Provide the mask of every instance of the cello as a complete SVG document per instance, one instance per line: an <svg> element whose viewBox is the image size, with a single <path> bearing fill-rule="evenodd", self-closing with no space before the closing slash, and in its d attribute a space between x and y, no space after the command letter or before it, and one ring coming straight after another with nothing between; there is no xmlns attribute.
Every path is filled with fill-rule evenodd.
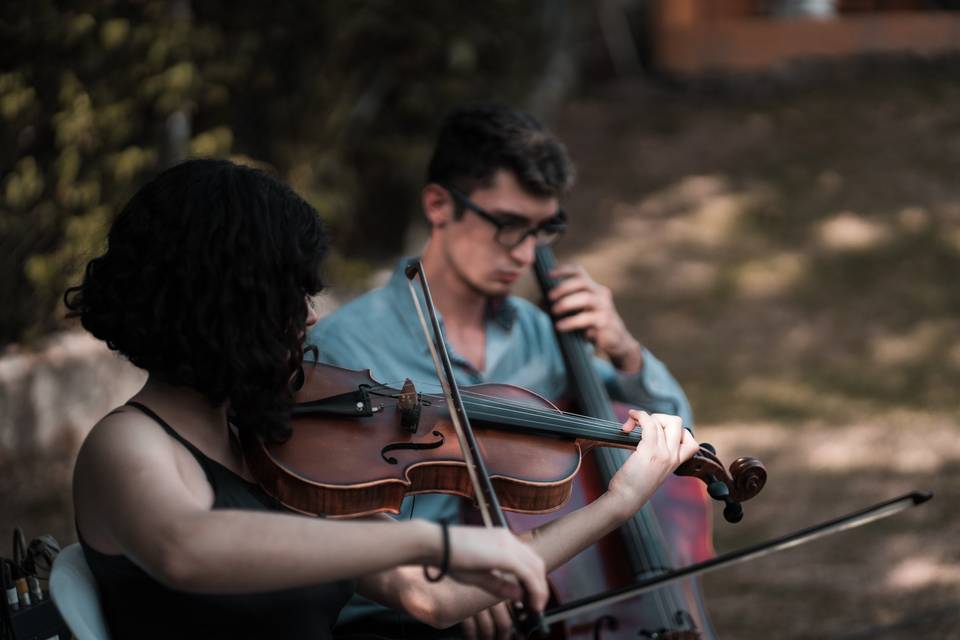
<svg viewBox="0 0 960 640"><path fill-rule="evenodd" d="M551 574L551 585L560 603L628 584L682 566L705 560L714 555L711 538L711 515L704 484L675 475L668 478L651 500L625 525ZM655 638L659 640L689 640L714 638L697 579L690 579L665 586L628 601L566 621L565 636L570 639ZM593 348L580 331L556 334L568 372L574 403L579 413L613 422L621 417L593 365ZM584 458L584 464L566 509L576 509L599 496L629 454L621 449L598 447ZM549 246L537 246L534 271L544 297L557 284L550 274L556 267L556 260ZM510 515L511 523L519 529L536 527L540 520L526 516ZM737 521L743 513L729 503L725 513L729 520ZM712 485L711 493L720 488Z"/></svg>

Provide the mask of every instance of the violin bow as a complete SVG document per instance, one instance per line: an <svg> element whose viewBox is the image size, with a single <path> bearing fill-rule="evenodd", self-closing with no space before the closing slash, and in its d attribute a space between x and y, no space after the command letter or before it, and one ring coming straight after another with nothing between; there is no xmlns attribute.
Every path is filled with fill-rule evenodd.
<svg viewBox="0 0 960 640"><path fill-rule="evenodd" d="M667 572L604 593L570 602L544 613L545 623L550 624L625 600L635 597L642 593L677 581L764 556L774 552L791 548L836 533L861 526L896 514L904 510L927 502L934 495L930 492L915 491L869 507L768 541L720 555L705 561Z"/></svg>
<svg viewBox="0 0 960 640"><path fill-rule="evenodd" d="M411 259L405 269L409 289L445 396L453 427L456 432L481 516L485 526L509 528L472 430L451 365L422 263L419 259ZM549 631L542 614L533 612L527 607L514 604L510 608L515 628L522 638L537 635L546 636ZM422 306L413 282L415 278L419 281L424 300ZM427 306L433 336L428 328L423 306Z"/></svg>

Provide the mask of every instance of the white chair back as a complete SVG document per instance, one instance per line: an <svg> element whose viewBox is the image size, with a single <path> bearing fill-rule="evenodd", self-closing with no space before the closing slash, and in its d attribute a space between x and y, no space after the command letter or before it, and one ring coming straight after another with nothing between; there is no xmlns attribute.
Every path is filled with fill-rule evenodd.
<svg viewBox="0 0 960 640"><path fill-rule="evenodd" d="M94 577L84 557L82 549L77 542L63 549L56 557L50 577L50 590L51 596L63 619L78 640L109 640L109 636L99 601L99 597Z"/></svg>

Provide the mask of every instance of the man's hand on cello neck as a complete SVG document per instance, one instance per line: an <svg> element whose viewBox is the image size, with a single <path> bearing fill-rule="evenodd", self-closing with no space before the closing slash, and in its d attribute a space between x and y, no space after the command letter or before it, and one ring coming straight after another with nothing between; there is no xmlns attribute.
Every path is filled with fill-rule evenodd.
<svg viewBox="0 0 960 640"><path fill-rule="evenodd" d="M608 356L613 364L623 373L631 374L639 371L643 364L642 348L640 344L627 329L615 306L611 290L593 280L582 267L575 265L559 266L551 275L560 281L549 293L550 311L558 319L555 325L560 332L583 330L586 336L600 351Z"/></svg>

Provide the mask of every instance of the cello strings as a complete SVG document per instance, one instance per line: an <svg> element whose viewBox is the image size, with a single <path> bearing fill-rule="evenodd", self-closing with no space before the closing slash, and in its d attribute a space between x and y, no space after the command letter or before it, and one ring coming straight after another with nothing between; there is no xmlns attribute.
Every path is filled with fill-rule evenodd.
<svg viewBox="0 0 960 640"><path fill-rule="evenodd" d="M648 547L657 547L663 556L662 545L656 541L664 539L654 537L654 527L650 521L654 521L660 528L648 502L621 527L628 552L633 548L637 557L632 564L635 571L639 569L649 571L653 564L649 555L656 552ZM606 399L609 408L609 398L593 369L592 350L588 353L587 344L581 332L563 333L558 332L557 336L571 367L578 367L582 375L578 376L578 382L592 388L593 397ZM668 594L661 588L651 594L654 607L659 613L661 622L667 627L673 627L670 611L684 610L679 595L671 588ZM624 450L601 448L593 455L607 483L624 462L628 454ZM535 255L535 272L544 293L553 286L549 273L556 267L556 262L550 250L538 250ZM581 391L582 396L586 396L586 391Z"/></svg>
<svg viewBox="0 0 960 640"><path fill-rule="evenodd" d="M628 544L628 550L632 558L631 564L635 574L635 579L640 576L646 576L663 567L661 563L655 561L654 557L662 547L650 520L656 520L649 502L621 526L627 531L630 539L640 541L636 544ZM683 608L678 595L671 589L662 589L651 592L650 599L664 621L671 620L670 613ZM607 477L611 477L623 462L617 458L621 451L609 450L597 451L598 463L606 467Z"/></svg>
<svg viewBox="0 0 960 640"><path fill-rule="evenodd" d="M662 530L649 501L622 526L628 538L627 548L636 557L632 563L635 573L639 570L645 573L668 565L662 561L665 555L663 544ZM583 340L574 334L567 334L561 337L567 342L565 351L581 372L594 373L592 358ZM678 611L683 609L680 597L673 589L658 589L651 594L653 603L664 622L670 621L670 611ZM626 451L609 449L598 450L595 455L598 464L602 466L606 481L610 480L627 459ZM600 387L600 382L596 375L581 375L580 379L587 378L596 387L594 396L609 401L606 390ZM629 540L638 541L630 545Z"/></svg>

